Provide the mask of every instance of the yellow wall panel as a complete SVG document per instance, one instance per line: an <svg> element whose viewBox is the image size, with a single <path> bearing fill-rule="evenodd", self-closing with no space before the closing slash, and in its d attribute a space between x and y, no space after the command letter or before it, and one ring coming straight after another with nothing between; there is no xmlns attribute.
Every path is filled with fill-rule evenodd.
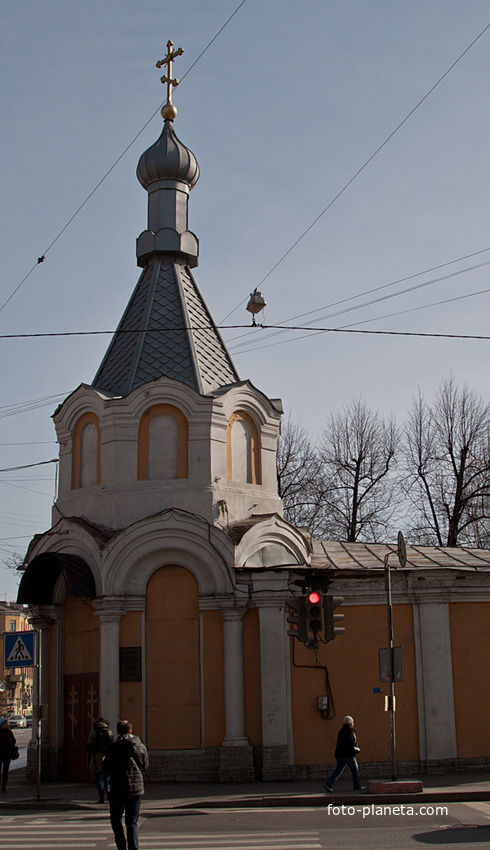
<svg viewBox="0 0 490 850"><path fill-rule="evenodd" d="M487 697L489 676L488 661L490 657L490 620L488 602L457 602L449 604L454 698L458 758L479 758L488 753L488 730L490 723L490 702Z"/></svg>
<svg viewBox="0 0 490 850"><path fill-rule="evenodd" d="M65 659L64 670L65 674L76 674L99 671L99 619L94 613L89 603L84 600L67 596L65 604L64 640L64 655Z"/></svg>
<svg viewBox="0 0 490 850"><path fill-rule="evenodd" d="M245 718L246 734L251 744L260 746L262 742L261 680L259 610L253 607L246 612L243 622L245 711Z"/></svg>
<svg viewBox="0 0 490 850"><path fill-rule="evenodd" d="M367 605L363 606L342 606L346 632L328 644L319 645L316 659L313 651L292 638L292 693L293 727L296 764L333 763L336 738L344 715L348 714L354 717L361 750L358 761L389 761L391 757L390 714L384 711L384 697L390 686L379 684L378 649L387 645L387 628L386 605ZM395 645L404 645L404 682L395 686L397 701L396 725L397 731L397 760L418 759L418 729L415 661L412 612L412 605L395 605L393 614ZM334 719L324 720L317 708L317 696L326 694L325 673L323 666L327 667L336 713ZM373 693L375 687L381 687L384 693Z"/></svg>
<svg viewBox="0 0 490 850"><path fill-rule="evenodd" d="M120 682L120 718L128 720L132 723L135 734L141 736L142 726L142 682ZM142 612L138 611L129 611L122 616L120 622L120 647L141 647L141 624Z"/></svg>
<svg viewBox="0 0 490 850"><path fill-rule="evenodd" d="M220 746L225 733L224 678L224 662L223 623L221 613L217 611L202 611L203 625L203 677L204 699L204 747Z"/></svg>

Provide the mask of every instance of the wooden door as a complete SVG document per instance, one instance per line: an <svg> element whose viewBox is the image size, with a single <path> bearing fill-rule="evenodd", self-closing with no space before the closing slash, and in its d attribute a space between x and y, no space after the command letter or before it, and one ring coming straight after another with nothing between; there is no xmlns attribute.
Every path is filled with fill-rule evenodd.
<svg viewBox="0 0 490 850"><path fill-rule="evenodd" d="M99 678L98 673L87 673L83 674L69 674L64 676L64 775L67 780L74 781L91 781L91 774L86 763L86 743L94 721L99 716Z"/></svg>

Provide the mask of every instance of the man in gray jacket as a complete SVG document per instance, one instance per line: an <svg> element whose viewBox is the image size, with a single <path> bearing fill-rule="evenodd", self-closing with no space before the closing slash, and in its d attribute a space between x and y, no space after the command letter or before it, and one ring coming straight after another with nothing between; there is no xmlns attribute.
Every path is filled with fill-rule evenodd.
<svg viewBox="0 0 490 850"><path fill-rule="evenodd" d="M132 734L132 725L127 721L119 721L117 725L118 737L110 746L102 762L102 771L110 776L110 821L114 834L117 850L138 850L138 822L141 799L144 793L144 783L143 774L148 769L149 763L147 750L138 737ZM122 823L123 813L125 818L127 842Z"/></svg>

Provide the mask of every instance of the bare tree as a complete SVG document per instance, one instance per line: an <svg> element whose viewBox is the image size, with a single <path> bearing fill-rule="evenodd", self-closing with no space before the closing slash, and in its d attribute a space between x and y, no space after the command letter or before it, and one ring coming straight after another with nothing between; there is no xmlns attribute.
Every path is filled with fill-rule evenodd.
<svg viewBox="0 0 490 850"><path fill-rule="evenodd" d="M452 546L464 543L476 546L484 545L489 541L490 521L490 406L465 385L461 388L457 387L452 376L442 381L436 391L433 406L429 406L420 393L413 401L405 431L405 461L406 467L405 488L415 509L410 534L421 542Z"/></svg>
<svg viewBox="0 0 490 850"><path fill-rule="evenodd" d="M332 535L350 542L368 538L374 541L387 536L396 504L393 498L394 479L391 473L395 463L399 440L399 433L392 416L386 421L359 399L354 399L338 413L331 416L322 433L321 448L324 475L331 483L326 499Z"/></svg>
<svg viewBox="0 0 490 850"><path fill-rule="evenodd" d="M330 484L324 480L322 472L322 462L306 428L291 420L290 415L282 426L277 453L277 468L278 492L283 501L285 518L295 526L307 526L312 534L325 534L325 525L325 493Z"/></svg>
<svg viewBox="0 0 490 850"><path fill-rule="evenodd" d="M22 567L26 559L19 553L14 551L8 556L3 559L3 563L6 568L15 573L15 579L19 582L22 575L20 571L20 567Z"/></svg>

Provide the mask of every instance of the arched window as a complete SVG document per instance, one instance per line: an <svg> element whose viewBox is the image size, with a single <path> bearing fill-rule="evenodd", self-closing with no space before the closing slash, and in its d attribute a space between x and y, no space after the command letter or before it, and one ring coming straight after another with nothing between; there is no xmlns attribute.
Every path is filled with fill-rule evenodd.
<svg viewBox="0 0 490 850"><path fill-rule="evenodd" d="M72 467L72 489L78 489L96 485L101 483L101 460L100 427L98 417L93 413L85 413L76 423L73 434Z"/></svg>
<svg viewBox="0 0 490 850"><path fill-rule="evenodd" d="M240 483L261 484L260 468L260 444L258 428L255 422L249 414L242 411L236 411L231 416L228 424L226 441L227 449L227 480Z"/></svg>
<svg viewBox="0 0 490 850"><path fill-rule="evenodd" d="M188 422L183 413L176 407L166 404L158 404L148 409L141 417L138 438L138 480L188 478Z"/></svg>

